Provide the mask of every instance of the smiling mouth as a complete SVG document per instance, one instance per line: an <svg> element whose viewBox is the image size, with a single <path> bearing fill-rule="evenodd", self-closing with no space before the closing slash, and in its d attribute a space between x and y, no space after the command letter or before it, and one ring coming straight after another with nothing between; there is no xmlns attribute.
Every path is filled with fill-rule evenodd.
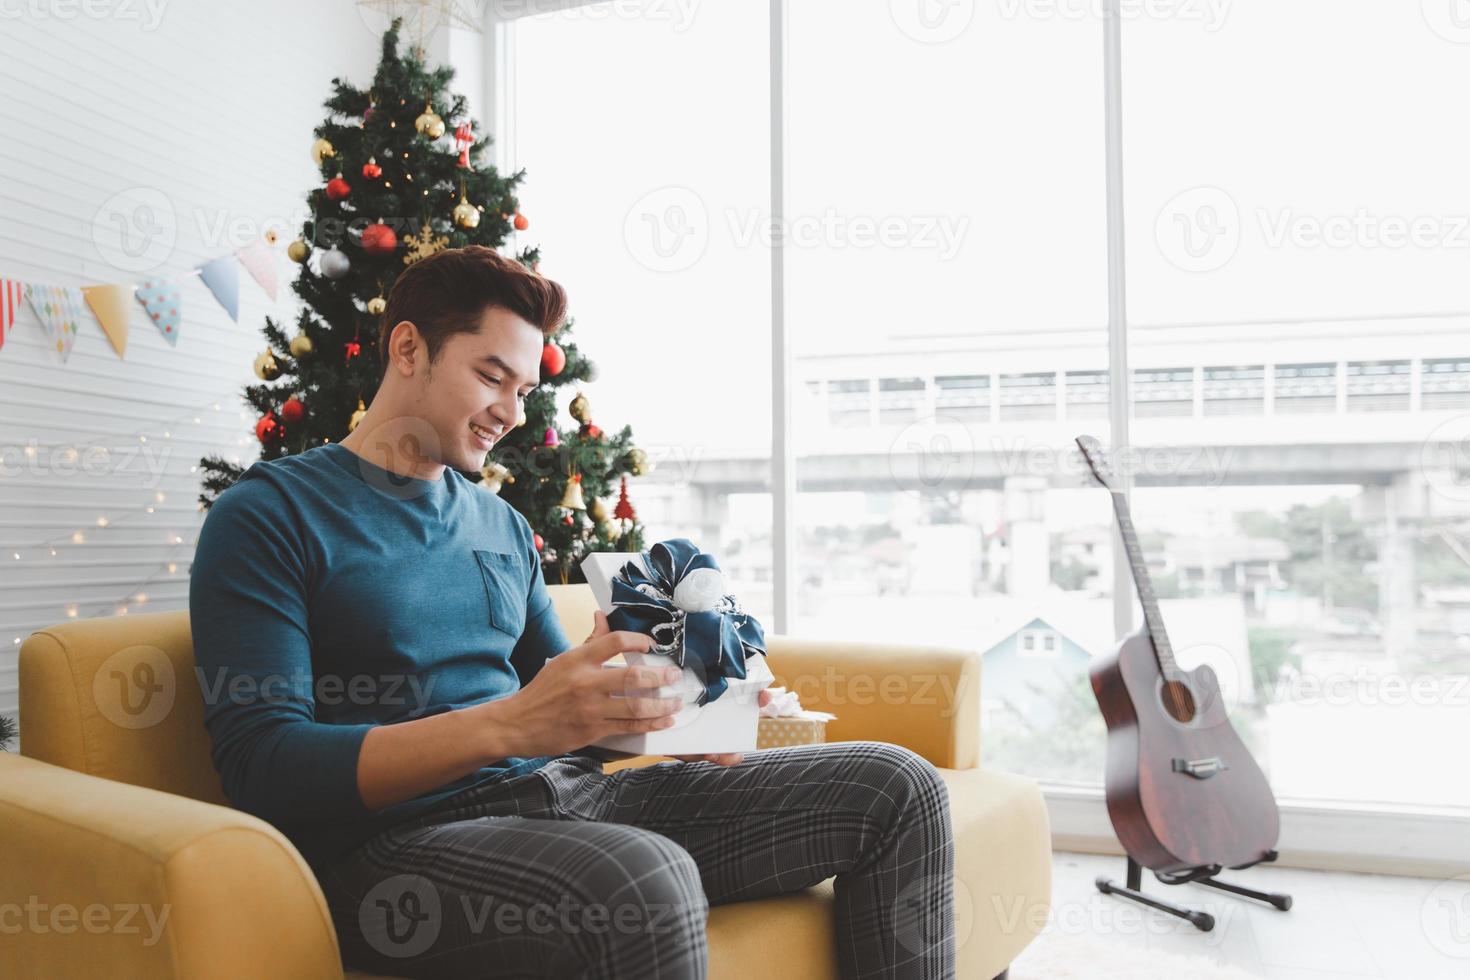
<svg viewBox="0 0 1470 980"><path fill-rule="evenodd" d="M498 438L498 434L489 429L472 422L468 426L480 441L488 446L492 444Z"/></svg>

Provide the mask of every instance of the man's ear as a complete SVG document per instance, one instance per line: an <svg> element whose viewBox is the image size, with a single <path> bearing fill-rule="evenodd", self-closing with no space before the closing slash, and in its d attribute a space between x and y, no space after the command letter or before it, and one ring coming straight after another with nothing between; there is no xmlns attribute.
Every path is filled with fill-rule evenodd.
<svg viewBox="0 0 1470 980"><path fill-rule="evenodd" d="M406 319L396 324L389 333L387 344L387 351L389 370L396 370L405 377L413 376L417 362L417 353L424 349L424 341L415 324Z"/></svg>

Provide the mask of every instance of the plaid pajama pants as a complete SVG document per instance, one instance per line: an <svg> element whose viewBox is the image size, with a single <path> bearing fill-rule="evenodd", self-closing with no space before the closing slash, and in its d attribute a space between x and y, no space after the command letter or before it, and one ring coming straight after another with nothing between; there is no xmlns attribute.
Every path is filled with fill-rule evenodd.
<svg viewBox="0 0 1470 980"><path fill-rule="evenodd" d="M841 974L848 978L937 978L954 976L953 843L946 787L932 765L907 749L873 740L766 749L748 754L736 766L671 761L609 773L591 755L563 755L536 771L461 792L402 826L391 828L318 872L349 967L401 977L697 978L707 973L705 930L709 906L796 891L835 876L836 948ZM767 971L780 962L775 949Z"/></svg>

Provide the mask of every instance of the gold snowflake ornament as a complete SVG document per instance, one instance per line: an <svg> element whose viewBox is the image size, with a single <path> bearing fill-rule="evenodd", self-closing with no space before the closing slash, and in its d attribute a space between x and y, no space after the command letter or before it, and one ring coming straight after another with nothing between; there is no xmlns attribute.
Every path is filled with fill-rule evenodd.
<svg viewBox="0 0 1470 980"><path fill-rule="evenodd" d="M405 236L405 242L410 246L404 258L405 265L410 265L419 260L427 257L447 247L448 243L448 236L434 236L431 224L425 220L418 235L409 234Z"/></svg>

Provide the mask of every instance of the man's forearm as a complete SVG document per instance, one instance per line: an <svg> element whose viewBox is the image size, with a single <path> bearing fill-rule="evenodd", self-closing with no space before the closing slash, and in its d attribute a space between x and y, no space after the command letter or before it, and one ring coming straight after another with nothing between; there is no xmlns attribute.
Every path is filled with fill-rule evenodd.
<svg viewBox="0 0 1470 980"><path fill-rule="evenodd" d="M418 719L372 728L363 739L358 760L357 778L360 795L368 808L376 810L416 797L466 775L494 761L518 754L509 737L509 727L500 723L500 702L489 702Z"/></svg>

